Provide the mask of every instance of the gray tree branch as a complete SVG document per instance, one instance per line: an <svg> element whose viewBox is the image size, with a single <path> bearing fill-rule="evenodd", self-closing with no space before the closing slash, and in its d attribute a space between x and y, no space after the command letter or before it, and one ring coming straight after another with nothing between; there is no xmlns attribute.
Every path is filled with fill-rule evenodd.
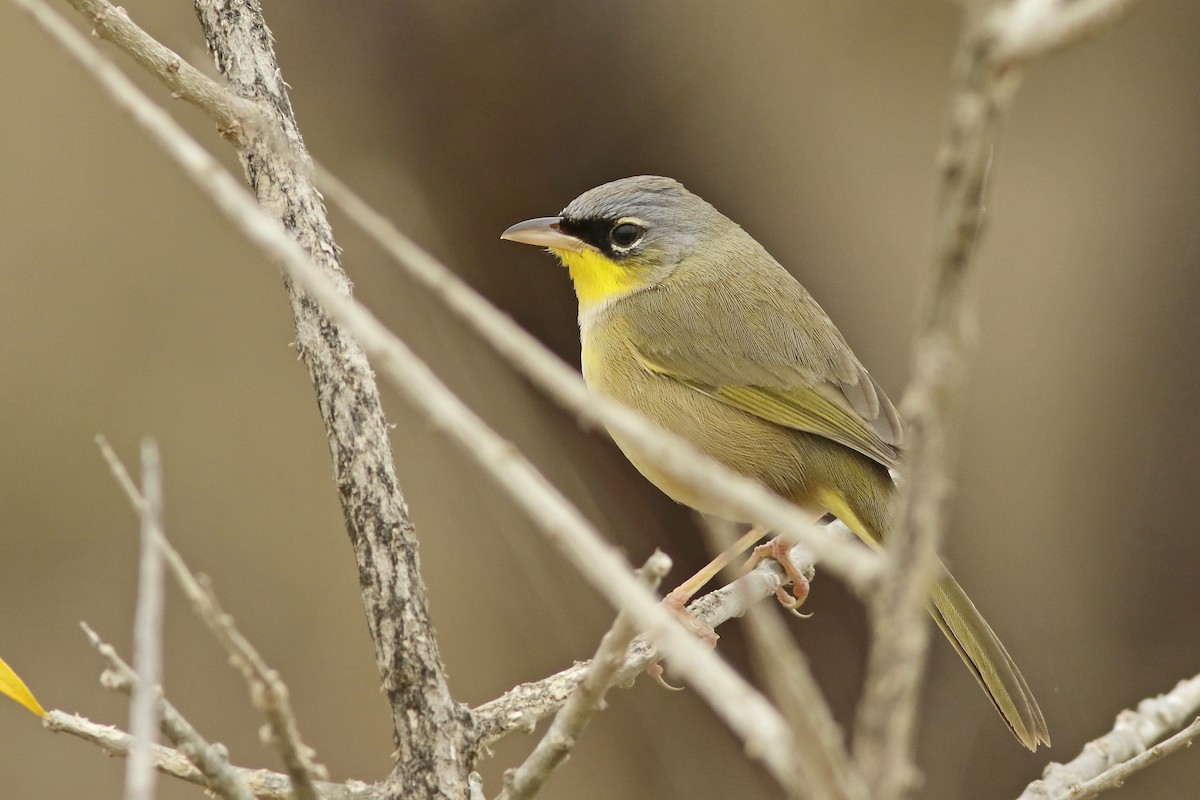
<svg viewBox="0 0 1200 800"><path fill-rule="evenodd" d="M133 743L129 734L115 727L96 723L78 715L52 709L43 719L43 726L52 732L69 734L96 746L109 755L128 758ZM232 767L233 771L259 800L292 800L294 796L291 783L287 775L266 770ZM208 779L180 750L155 744L151 750L155 767L160 773L186 781L206 789L210 788ZM382 788L357 781L342 783L315 782L317 792L321 800L387 800Z"/></svg>
<svg viewBox="0 0 1200 800"><path fill-rule="evenodd" d="M391 776L404 796L459 797L469 768L470 716L450 695L429 612L425 588L420 574L417 540L396 475L387 426L373 372L361 346L340 326L331 321L318 303L285 278L285 286L296 322L296 345L309 371L328 438L334 470L334 479L359 570L361 591L383 686L391 707L397 762ZM305 172L294 167L308 161L258 0L197 0L195 4L214 61L235 95L258 105L277 128L269 132L250 126L235 143L249 183L261 207L277 219L343 296L350 297L350 282L343 272L321 199ZM281 137L288 149L276 146Z"/></svg>
<svg viewBox="0 0 1200 800"><path fill-rule="evenodd" d="M887 548L888 569L878 594L871 602L872 642L866 683L853 746L875 797L886 800L903 796L917 783L912 758L919 681L924 669L929 636L924 609L937 566L937 557L952 489L950 469L954 456L967 368L973 349L976 304L971 290L978 270L975 258L984 224L984 203L996 132L1019 81L1019 66L1076 41L1117 18L1132 3L1121 0L1012 0L977 0L969 5L956 54L946 130L938 156L941 179L934 227L932 260L926 276L913 351L913 377L900 403L906 426L904 481Z"/></svg>
<svg viewBox="0 0 1200 800"><path fill-rule="evenodd" d="M505 787L497 800L528 800L537 794L551 775L567 758L579 737L595 715L603 708L605 695L614 682L638 631L629 611L622 609L608 632L603 636L595 655L564 705L560 708L547 732L524 762L505 776ZM660 551L655 551L639 572L640 579L651 589L655 589L671 568L671 560Z"/></svg>
<svg viewBox="0 0 1200 800"><path fill-rule="evenodd" d="M1185 735L1177 739L1172 752L1189 743L1200 731L1195 723L1188 725L1200 712L1200 674L1177 684L1169 693L1139 701L1136 711L1126 710L1120 713L1112 730L1103 736L1087 744L1076 758L1065 764L1052 763L1047 766L1041 778L1029 784L1017 800L1079 800L1120 784L1129 775L1158 759L1146 756L1163 738L1187 726ZM1168 753L1160 751L1155 755L1159 758Z"/></svg>

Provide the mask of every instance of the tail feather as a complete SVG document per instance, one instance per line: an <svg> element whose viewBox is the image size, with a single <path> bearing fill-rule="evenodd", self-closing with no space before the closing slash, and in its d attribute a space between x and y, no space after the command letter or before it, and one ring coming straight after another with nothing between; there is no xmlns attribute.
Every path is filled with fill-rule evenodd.
<svg viewBox="0 0 1200 800"><path fill-rule="evenodd" d="M955 648L1018 740L1030 750L1036 750L1039 744L1051 745L1046 723L1034 697L1021 673L1003 645L955 579L947 571L932 590L930 612L945 636Z"/></svg>
<svg viewBox="0 0 1200 800"><path fill-rule="evenodd" d="M929 611L943 633L960 655L1017 739L1030 750L1036 750L1039 744L1051 745L1046 723L1029 687L1008 652L958 583L943 566L938 581L931 590ZM854 504L832 489L818 494L818 502L854 531L862 540L876 548L884 546L883 532L888 528L892 487L886 471L882 471L873 495L865 492L861 483Z"/></svg>

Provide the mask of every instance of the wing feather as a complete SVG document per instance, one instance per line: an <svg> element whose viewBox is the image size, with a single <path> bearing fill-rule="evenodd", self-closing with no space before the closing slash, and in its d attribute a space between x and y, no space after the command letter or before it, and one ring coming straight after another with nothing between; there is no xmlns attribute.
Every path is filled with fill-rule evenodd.
<svg viewBox="0 0 1200 800"><path fill-rule="evenodd" d="M742 259L768 260L770 268L742 271L754 280L731 288L726 272L691 269L674 273L665 283L687 283L669 292L652 290L631 295L614 307L631 326L630 345L643 367L775 424L827 437L893 468L897 464L904 434L896 409L875 380L864 369L829 318L802 286L755 243L756 251L740 254Z"/></svg>

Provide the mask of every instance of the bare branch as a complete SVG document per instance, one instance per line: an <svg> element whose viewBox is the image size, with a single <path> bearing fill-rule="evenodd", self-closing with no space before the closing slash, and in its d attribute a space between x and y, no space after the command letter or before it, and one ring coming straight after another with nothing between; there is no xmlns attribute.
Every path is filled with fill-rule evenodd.
<svg viewBox="0 0 1200 800"><path fill-rule="evenodd" d="M128 54L148 72L162 82L173 94L199 107L216 121L223 134L234 140L240 139L245 120L262 116L255 105L229 93L218 83L202 73L188 62L152 37L131 21L125 9L111 4L105 0L66 0L90 21L99 37L109 41Z"/></svg>
<svg viewBox="0 0 1200 800"><path fill-rule="evenodd" d="M66 733L93 744L111 756L128 757L132 746L131 735L112 726L98 724L78 715L68 714L59 710L52 710L43 719L43 725L53 733ZM289 777L275 772L234 767L234 771L259 800L292 800L293 794ZM205 788L209 787L208 779L179 750L155 744L151 750L155 767L159 772ZM382 789L357 781L351 781L345 784L316 783L317 793L321 800L386 800Z"/></svg>
<svg viewBox="0 0 1200 800"><path fill-rule="evenodd" d="M772 698L788 722L795 736L804 797L833 800L866 799L866 787L847 750L843 733L792 634L780 618L777 603L751 603L745 613L747 637L755 670L762 676ZM710 550L720 552L736 538L732 525L713 519L704 519L704 526L710 540ZM793 562L804 565L805 577L811 580L815 575L810 565L811 555L805 553L805 559Z"/></svg>
<svg viewBox="0 0 1200 800"><path fill-rule="evenodd" d="M916 781L912 758L918 688L927 652L928 626L924 612L929 590L939 569L937 556L951 491L949 468L953 458L967 365L971 356L976 309L971 290L976 274L975 255L984 225L984 202L995 134L1019 77L998 67L996 55L1000 41L1041 42L1027 52L1026 59L1078 40L1084 32L1117 17L1103 9L1126 4L1121 0L1017 0L1013 3L978 3L969 9L957 50L947 126L939 156L941 175L931 266L926 278L913 355L913 377L900 406L906 422L905 480L887 545L888 574L870 608L873 634L865 691L858 718L854 747L874 796L886 800L904 795ZM1031 749L1049 738L1036 726L1019 737Z"/></svg>
<svg viewBox="0 0 1200 800"><path fill-rule="evenodd" d="M1156 762L1166 756L1192 745L1193 741L1200 735L1200 718L1196 718L1190 725L1171 737L1129 760L1110 769L1093 779L1073 787L1061 795L1055 800L1083 800L1097 795L1106 790L1122 787L1129 776Z"/></svg>
<svg viewBox="0 0 1200 800"><path fill-rule="evenodd" d="M96 435L94 440L106 461L114 477L129 499L136 512L141 515L146 507L146 501L117 454L104 435Z"/></svg>
<svg viewBox="0 0 1200 800"><path fill-rule="evenodd" d="M229 654L232 664L240 671L247 682L253 703L266 714L271 732L270 743L279 749L299 800L315 800L314 780L328 778L325 768L314 760L315 752L302 742L294 713L291 709L288 690L277 672L269 667L251 644L237 629L231 616L223 612L211 587L206 581L194 575L159 527L154 538L157 552L165 558L177 583L192 604L193 609ZM96 440L113 473L129 495L134 508L144 514L154 506L151 498L138 492L121 461L103 436L97 436Z"/></svg>
<svg viewBox="0 0 1200 800"><path fill-rule="evenodd" d="M500 697L479 706L473 712L480 743L486 746L515 731L529 731L539 721L560 708L586 671L589 662L580 663L539 681L518 685ZM774 594L786 582L782 570L774 561L765 561L735 581L692 602L687 608L689 613L701 623L714 629L731 619L742 616L753 605ZM644 636L636 639L614 681L617 686L627 686L661 655ZM803 570L812 570L812 555L800 545L791 550L792 561ZM854 536L838 522L827 527L845 538Z"/></svg>
<svg viewBox="0 0 1200 800"><path fill-rule="evenodd" d="M266 715L269 727L268 742L279 750L292 783L297 800L315 800L317 794L314 787L317 779L325 780L328 776L324 767L315 761L315 752L302 741L294 713L290 705L288 688L277 672L268 666L257 651L235 626L233 618L221 609L211 587L203 576L195 577L172 546L163 539L162 545L174 577L190 600L194 610L229 654L231 662L242 674L247 683L254 705Z"/></svg>
<svg viewBox="0 0 1200 800"><path fill-rule="evenodd" d="M941 539L950 492L948 470L969 349L969 331L974 312L968 294L976 245L983 223L983 193L991 152L992 135L1000 116L1001 89L990 70L978 26L969 20L959 41L947 129L940 156L942 179L935 227L933 261L927 277L914 352L913 377L900 405L906 424L905 479L888 541L889 575L871 606L873 631L867 679L856 728L855 751L875 795L882 799L900 797L917 780L911 758L917 695L929 639L924 610L937 567L936 552Z"/></svg>
<svg viewBox="0 0 1200 800"><path fill-rule="evenodd" d="M1122 17L1133 8L1138 0L1016 0L998 16L996 26L998 37L990 59L994 67L1004 69L1041 58L1068 47L1096 34Z"/></svg>
<svg viewBox="0 0 1200 800"><path fill-rule="evenodd" d="M126 767L125 800L154 800L156 779L151 750L157 739L158 718L156 701L162 674L162 627L164 596L162 557L159 542L162 536L162 497L161 464L156 444L147 438L141 444L142 492L143 502L136 508L141 518L138 592L135 611L133 640L135 670L140 677L133 688L130 706L130 731L134 744Z"/></svg>
<svg viewBox="0 0 1200 800"><path fill-rule="evenodd" d="M1142 700L1135 711L1124 710L1117 716L1116 723L1110 732L1084 746L1079 756L1065 764L1049 764L1041 778L1028 786L1017 800L1076 800L1117 785L1127 776L1168 753L1162 752L1152 757L1146 756L1162 738L1187 726L1188 736L1174 736L1168 752L1173 752L1186 745L1200 733L1194 719L1200 711L1200 674L1177 684L1170 693Z"/></svg>
<svg viewBox="0 0 1200 800"><path fill-rule="evenodd" d="M210 789L228 800L252 800L253 794L241 776L229 762L228 753L222 745L209 744L199 733L158 690L156 694L156 708L163 733L175 744L179 751L203 773ZM94 631L85 624L81 624L91 644L109 664L109 668L102 676L102 686L129 694L140 679L112 646L102 641Z"/></svg>
<svg viewBox="0 0 1200 800"><path fill-rule="evenodd" d="M604 705L604 696L613 683L638 632L627 610L621 609L611 629L603 637L595 655L567 701L559 711L547 732L523 764L506 774L500 800L529 800L540 790L553 771L565 760L584 729ZM670 570L671 560L660 551L655 551L639 572L640 579L652 591Z"/></svg>

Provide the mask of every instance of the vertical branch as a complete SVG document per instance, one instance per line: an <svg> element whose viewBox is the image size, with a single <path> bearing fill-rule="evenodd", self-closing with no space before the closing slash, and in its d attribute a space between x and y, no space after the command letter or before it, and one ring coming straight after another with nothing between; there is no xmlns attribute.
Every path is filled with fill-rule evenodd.
<svg viewBox="0 0 1200 800"><path fill-rule="evenodd" d="M905 480L886 554L890 567L870 610L873 634L866 686L854 746L876 798L902 797L915 780L911 757L919 683L924 667L929 636L924 609L937 566L936 553L942 537L951 488L948 475L971 344L975 309L971 299L975 247L983 227L985 190L993 137L1010 83L993 70L989 60L992 32L979 8L968 14L957 52L947 128L939 156L941 184L936 212L932 266L926 277L914 350L913 377L900 406L907 425Z"/></svg>
<svg viewBox="0 0 1200 800"><path fill-rule="evenodd" d="M163 559L159 543L162 533L162 494L160 457L155 443L147 438L141 446L142 488L138 509L140 516L140 553L138 591L134 624L134 670L140 678L133 686L130 708L130 731L132 742L129 759L126 764L125 800L152 800L155 795L156 776L153 751L158 725L157 696L162 673L162 627L164 596Z"/></svg>
<svg viewBox="0 0 1200 800"><path fill-rule="evenodd" d="M901 406L908 423L906 478L888 548L888 573L872 606L873 638L866 685L854 747L875 797L887 799L902 796L913 783L911 756L918 684L925 660L929 632L921 613L937 566L936 553L942 534L950 490L948 467L952 460L975 311L971 295L975 266L973 257L983 228L985 193L994 137L1006 106L1017 86L1021 66L1089 36L1128 12L1136 0L977 0L969 6L956 57L947 128L939 158L941 182L935 221L933 256L925 287L914 350L913 378Z"/></svg>
<svg viewBox="0 0 1200 800"><path fill-rule="evenodd" d="M458 796L474 754L467 748L470 715L451 698L430 620L425 589L420 576L416 537L395 474L387 427L373 374L360 346L320 310L319 305L284 278L297 327L297 345L315 387L320 411L326 426L339 496L359 569L362 593L384 688L391 707L398 762L393 773L404 796ZM248 180L262 206L276 217L347 297L351 284L342 271L321 198L306 175L294 168L308 161L257 0L196 0L195 5L216 65L237 95L258 102L279 127L270 131L247 131L237 147ZM281 152L277 142L286 142L291 152Z"/></svg>

